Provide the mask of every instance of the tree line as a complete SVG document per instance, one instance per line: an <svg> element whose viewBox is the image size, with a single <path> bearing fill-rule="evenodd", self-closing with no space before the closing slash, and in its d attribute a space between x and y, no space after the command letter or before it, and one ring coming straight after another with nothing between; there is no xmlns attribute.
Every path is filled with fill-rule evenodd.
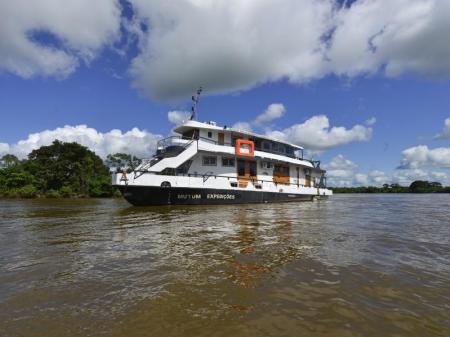
<svg viewBox="0 0 450 337"><path fill-rule="evenodd" d="M331 187L334 193L450 193L450 186L442 186L442 184L438 182L433 182L418 180L413 182L408 186L402 186L398 184L385 184L381 187L372 186L366 187Z"/></svg>
<svg viewBox="0 0 450 337"><path fill-rule="evenodd" d="M131 170L141 163L140 159L130 155L122 153L110 154L105 161L86 147L74 142L68 143L56 140L50 145L41 147L31 152L26 159L22 160L11 154L4 155L0 161L0 197L19 197L23 198L46 197L52 198L61 197L111 197L120 193L111 185L111 169L118 169L125 167Z"/></svg>

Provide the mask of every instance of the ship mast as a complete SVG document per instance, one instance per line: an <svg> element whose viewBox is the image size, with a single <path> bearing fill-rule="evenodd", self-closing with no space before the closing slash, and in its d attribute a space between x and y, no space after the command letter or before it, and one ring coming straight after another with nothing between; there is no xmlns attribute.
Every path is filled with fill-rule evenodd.
<svg viewBox="0 0 450 337"><path fill-rule="evenodd" d="M192 98L193 103L192 104L190 120L192 120L196 119L197 115L197 106L199 101L200 95L202 91L202 87L200 86L196 93L196 95L193 95Z"/></svg>

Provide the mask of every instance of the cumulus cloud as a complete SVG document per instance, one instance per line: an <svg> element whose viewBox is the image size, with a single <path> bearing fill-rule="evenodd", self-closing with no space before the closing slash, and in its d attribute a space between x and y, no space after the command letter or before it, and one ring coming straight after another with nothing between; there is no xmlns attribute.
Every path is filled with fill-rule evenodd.
<svg viewBox="0 0 450 337"><path fill-rule="evenodd" d="M336 187L337 186L341 187L344 186L353 186L354 179L358 166L353 162L347 159L342 155L337 155L327 164L323 166L327 171L327 175L328 185Z"/></svg>
<svg viewBox="0 0 450 337"><path fill-rule="evenodd" d="M391 181L391 177L383 171L373 170L368 173L363 173L359 172L358 165L341 155L336 155L329 163L324 165L324 167L327 171L328 183L329 186L340 187L363 186L380 186Z"/></svg>
<svg viewBox="0 0 450 337"><path fill-rule="evenodd" d="M450 180L448 175L446 172L438 171L432 171L424 169L402 169L400 170L396 170L392 175L392 182L397 183L403 186L408 186L414 181L418 180L435 181L440 182L444 185L450 185Z"/></svg>
<svg viewBox="0 0 450 337"><path fill-rule="evenodd" d="M96 130L85 125L69 126L67 125L63 127L31 134L25 139L19 141L13 144L0 143L0 155L7 153L12 153L20 158L24 158L33 150L45 145L49 145L56 139L66 142L76 142L87 147L103 158L110 154L121 152L133 154L141 158L149 158L156 151L156 142L163 137L151 133L145 130L134 128L126 132L116 129L103 133Z"/></svg>
<svg viewBox="0 0 450 337"><path fill-rule="evenodd" d="M146 95L159 99L186 97L200 84L206 87L209 93L222 93L250 88L262 83L286 79L292 83L303 83L332 74L352 77L382 71L388 76L397 76L406 72L415 72L429 76L450 76L450 45L445 43L450 27L450 2L439 0L358 0L345 7L332 0L284 0L282 5L277 0L181 0L173 1L143 0L130 0L136 13L131 29L139 38L140 54L132 61L131 72L134 78L134 85Z"/></svg>
<svg viewBox="0 0 450 337"><path fill-rule="evenodd" d="M355 2L348 8L342 8L335 13L336 26L327 56L330 61L329 65L334 73L342 75L353 76L363 73L373 73L381 69L389 76L396 76L409 71L415 72L429 76L448 76L450 72L450 44L441 42L447 40L450 29L450 2L438 0L360 0Z"/></svg>
<svg viewBox="0 0 450 337"><path fill-rule="evenodd" d="M354 125L351 129L347 129L344 127L330 127L330 123L328 117L324 115L320 115L312 117L301 124L296 124L288 128L281 131L273 131L268 133L269 136L282 140L288 141L295 144L298 144L310 150L314 150L318 151L327 149L357 141L369 141L372 135L372 128L361 125Z"/></svg>
<svg viewBox="0 0 450 337"><path fill-rule="evenodd" d="M168 120L172 123L176 125L179 125L188 120L189 120L190 116L190 113L187 111L169 111L168 114Z"/></svg>
<svg viewBox="0 0 450 337"><path fill-rule="evenodd" d="M325 44L322 37L331 27L334 2L330 0L284 0L282 4L275 0L213 0L183 0L173 1L141 0L130 0L135 11L134 31L138 31L140 54L132 61L131 72L134 78L134 85L146 95L159 99L168 99L187 96L199 85L205 86L207 93L223 93L250 88L261 83L283 79L296 83L302 83L323 75L323 60ZM140 29L143 24L150 25L150 29Z"/></svg>
<svg viewBox="0 0 450 337"><path fill-rule="evenodd" d="M255 119L255 123L259 125L263 125L263 124L274 120L282 117L284 114L286 110L283 104L278 103L274 103L269 105L267 109Z"/></svg>
<svg viewBox="0 0 450 337"><path fill-rule="evenodd" d="M441 133L439 133L433 138L438 139L450 139L450 118L447 118L444 123L444 127Z"/></svg>
<svg viewBox="0 0 450 337"><path fill-rule="evenodd" d="M0 71L5 70L22 77L27 78L38 75L64 78L73 72L77 67L80 61L88 62L94 58L102 47L110 44L118 38L121 18L121 11L117 0L98 0L94 2L87 0L68 0L64 1L52 0L29 1L25 0L16 0L14 1L0 1ZM54 40L52 44L39 43L39 34L44 34L47 40Z"/></svg>
<svg viewBox="0 0 450 337"><path fill-rule="evenodd" d="M264 127L268 123L283 116L286 110L285 106L280 103L274 103L269 105L265 111L256 117L253 121L249 122L243 122L241 121L234 124L233 128L252 132L254 127Z"/></svg>
<svg viewBox="0 0 450 337"><path fill-rule="evenodd" d="M401 163L399 167L401 169L417 169L423 167L428 167L432 166L442 168L450 168L450 148L444 148L444 147L432 149L425 145L418 145L420 146L412 147L407 149L402 152L402 156Z"/></svg>
<svg viewBox="0 0 450 337"><path fill-rule="evenodd" d="M427 76L448 77L450 73L450 44L444 43L450 31L450 2L441 0L357 0L346 6L336 0L283 0L282 6L278 0L172 0L129 0L134 16L128 21L124 18L118 0L97 0L94 5L89 0L48 0L34 1L0 1L0 69L26 78L38 75L64 78L73 72L81 62L90 62L104 46L110 46L121 38L120 26L123 21L130 39L138 38L138 55L131 61L130 70L134 86L147 96L158 99L171 99L188 96L200 84L207 89L206 93L224 93L252 88L263 83L285 80L299 85L332 74L352 77L381 71L388 76L396 76L408 72L415 72ZM44 34L51 43L43 43L38 34Z"/></svg>
<svg viewBox="0 0 450 337"><path fill-rule="evenodd" d="M252 124L248 122L237 122L231 127L238 130L246 131L251 132L253 131L253 129Z"/></svg>
<svg viewBox="0 0 450 337"><path fill-rule="evenodd" d="M339 187L364 186L381 186L387 184L397 183L403 186L409 186L413 181L418 180L436 181L446 185L450 185L450 178L448 172L437 169L432 169L429 164L425 167L421 168L410 168L398 169L389 173L379 170L372 170L368 172L361 172L357 164L341 155L337 155L328 163L322 166L327 170L328 186Z"/></svg>

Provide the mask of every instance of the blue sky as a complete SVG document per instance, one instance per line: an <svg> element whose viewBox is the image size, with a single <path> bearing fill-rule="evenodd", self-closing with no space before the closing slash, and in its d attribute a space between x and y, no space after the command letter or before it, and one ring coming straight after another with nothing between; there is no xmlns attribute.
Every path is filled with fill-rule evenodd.
<svg viewBox="0 0 450 337"><path fill-rule="evenodd" d="M46 11L48 0L44 0L38 9L28 9L44 22L31 18L27 10L1 3L0 12L20 20L0 23L0 30L14 32L0 37L0 73L0 153L13 152L22 157L33 148L50 142L52 137L83 142L101 154L125 150L142 156L151 154L157 138L168 134L174 125L168 120L168 112L189 110L189 97L199 84L206 87L198 110L201 120L214 120L227 126L246 121L257 133L272 133L305 146L313 144L313 155L324 162L334 185L378 185L384 182L407 182L420 177L449 183L450 149L450 125L445 129L450 107L450 50L429 43L431 37L440 40L443 29L450 33L450 25L441 22L437 13L450 11L450 6L435 8L440 2L413 0L402 17L385 17L381 9L391 5L393 11L404 8L404 1L356 1L344 8L332 1L323 1L318 8L314 1L283 2L291 11L270 12L273 0L262 7L256 2L241 10L240 20L231 35L225 22L210 21L210 16L227 17L228 7L210 7L207 1L175 1L169 5L160 1L117 2L113 0L101 0L92 18L83 18L86 22L79 22L87 2L77 1L66 15L67 27L52 23L54 11ZM250 123L273 103L283 104L283 115L258 125ZM305 138L304 134L315 131L314 116L325 116L330 126L320 129L321 136ZM272 20L291 20L292 24L275 26L261 19L268 10ZM348 28L365 21L364 14L374 21L359 29L367 35ZM405 38L405 30L428 15L428 19ZM199 26L210 27L210 31L198 32ZM229 5L239 10L239 2L232 1ZM112 129L121 129L121 134L110 135ZM95 20L100 14L104 18L102 24ZM332 131L333 127L343 127L342 132ZM82 34L83 26L93 36ZM250 26L257 32L247 35ZM87 125L86 129L73 129L80 125ZM167 21L176 23L167 29ZM242 52L248 43L252 48ZM325 33L332 35L323 41ZM324 139L329 145L322 148ZM189 8L194 12L190 20Z"/></svg>

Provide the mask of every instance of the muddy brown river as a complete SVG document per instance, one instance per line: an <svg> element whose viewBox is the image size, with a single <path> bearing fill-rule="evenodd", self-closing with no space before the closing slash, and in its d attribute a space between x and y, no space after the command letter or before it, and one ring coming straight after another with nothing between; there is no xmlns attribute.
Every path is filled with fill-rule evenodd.
<svg viewBox="0 0 450 337"><path fill-rule="evenodd" d="M381 195L337 195L326 201L283 204L141 208L132 207L123 200L0 200L0 336L333 336L450 336L450 195Z"/></svg>

